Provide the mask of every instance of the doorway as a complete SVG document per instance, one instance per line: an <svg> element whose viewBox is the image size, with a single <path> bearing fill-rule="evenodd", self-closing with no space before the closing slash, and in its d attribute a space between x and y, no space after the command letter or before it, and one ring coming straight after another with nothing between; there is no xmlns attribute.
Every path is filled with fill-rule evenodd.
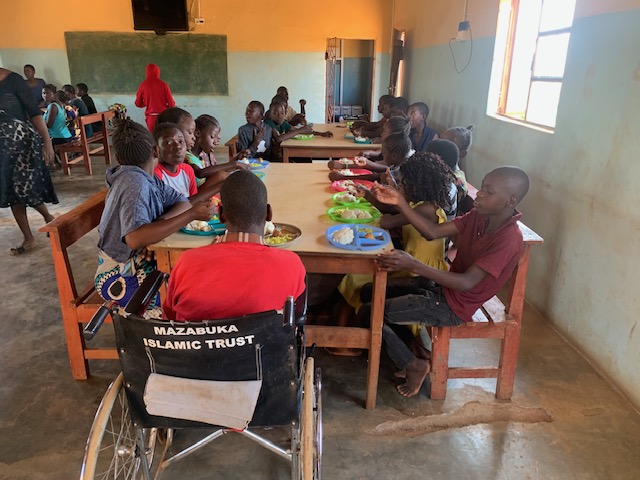
<svg viewBox="0 0 640 480"><path fill-rule="evenodd" d="M374 53L374 40L366 40L331 38L327 40L326 61L326 123L338 122L341 117L345 119L355 119L371 114L373 83Z"/></svg>

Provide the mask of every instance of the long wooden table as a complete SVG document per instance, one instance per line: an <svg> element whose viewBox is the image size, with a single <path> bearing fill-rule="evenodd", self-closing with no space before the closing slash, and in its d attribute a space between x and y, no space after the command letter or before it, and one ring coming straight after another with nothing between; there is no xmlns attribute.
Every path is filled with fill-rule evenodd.
<svg viewBox="0 0 640 480"><path fill-rule="evenodd" d="M375 255L389 249L392 245L370 252L353 252L333 247L325 237L326 228L336 224L326 214L326 209L332 205L330 183L328 179L329 171L324 163L298 164L272 164L264 170L269 202L273 209L273 222L292 224L301 229L303 235L286 248L299 254L308 273L367 273L373 275L373 297L370 328L338 327L308 325L306 329L307 345L315 344L321 347L340 347L369 349L365 408L375 409L382 335L382 324L387 278L387 273L375 268ZM176 233L149 248L155 252L159 270L169 272L181 254L186 250L210 244L212 237Z"/></svg>
<svg viewBox="0 0 640 480"><path fill-rule="evenodd" d="M334 134L332 138L316 136L310 140L304 140L288 139L281 143L283 162L288 164L290 157L321 158L332 158L353 157L359 152L366 150L381 150L381 144L359 144L354 142L353 139L345 139L344 137L349 131L345 124L314 124L313 130L320 132L330 131Z"/></svg>

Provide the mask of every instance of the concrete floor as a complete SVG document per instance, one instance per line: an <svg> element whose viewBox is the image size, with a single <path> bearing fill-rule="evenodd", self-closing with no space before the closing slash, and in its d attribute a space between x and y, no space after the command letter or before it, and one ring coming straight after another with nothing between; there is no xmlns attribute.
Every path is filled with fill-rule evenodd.
<svg viewBox="0 0 640 480"><path fill-rule="evenodd" d="M512 402L498 402L493 395L495 380L465 380L450 382L447 401L430 401L424 394L406 400L396 392L390 362L384 357L380 376L377 410L363 410L366 359L330 357L320 350L316 360L323 370L324 438L324 479L636 479L640 478L640 418L631 405L607 384L536 312L526 309L515 391ZM20 258L9 256L9 249L22 240L8 209L0 212L0 269L2 273L0 364L0 480L77 479L84 447L94 414L103 392L118 370L117 362L91 362L93 376L85 382L73 381L69 369L49 245L43 234L38 234L39 247ZM166 479L243 478L289 478L287 464L238 435L229 435L166 471ZM65 178L55 173L54 180L61 203L50 208L55 213L65 212L102 187L104 166L96 165L93 179L81 173ZM73 250L73 264L84 283L91 279L95 268L96 234L84 238ZM489 340L453 344L454 360L461 361L497 357L497 344ZM34 229L41 227L42 221L33 210L30 215ZM285 438L285 432L269 432L272 437ZM178 435L176 442L186 441L190 434Z"/></svg>

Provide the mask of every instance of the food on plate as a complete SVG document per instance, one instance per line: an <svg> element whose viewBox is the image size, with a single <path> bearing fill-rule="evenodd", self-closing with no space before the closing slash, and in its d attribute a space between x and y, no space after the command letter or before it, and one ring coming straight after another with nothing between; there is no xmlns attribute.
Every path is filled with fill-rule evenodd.
<svg viewBox="0 0 640 480"><path fill-rule="evenodd" d="M335 196L335 199L340 202L351 203L355 203L358 199L356 196L348 192L344 192Z"/></svg>
<svg viewBox="0 0 640 480"><path fill-rule="evenodd" d="M264 235L270 235L274 233L275 227L274 223L270 221L266 221L268 222L265 222Z"/></svg>
<svg viewBox="0 0 640 480"><path fill-rule="evenodd" d="M356 175L352 170L346 169L341 169L343 170L339 170L336 172L344 176L352 176Z"/></svg>
<svg viewBox="0 0 640 480"><path fill-rule="evenodd" d="M362 156L356 156L354 159L354 163L358 166L366 166L367 164L367 158Z"/></svg>
<svg viewBox="0 0 640 480"><path fill-rule="evenodd" d="M195 220L188 223L185 228L191 230L196 231L207 232L212 230L212 228L207 221Z"/></svg>
<svg viewBox="0 0 640 480"><path fill-rule="evenodd" d="M295 239L295 234L286 232L280 229L274 227L271 234L264 237L264 240L267 245L278 245L288 243Z"/></svg>
<svg viewBox="0 0 640 480"><path fill-rule="evenodd" d="M371 219L372 215L368 211L357 209L352 209L346 208L344 209L337 209L334 213L338 215L344 219L355 219L353 220L362 219Z"/></svg>
<svg viewBox="0 0 640 480"><path fill-rule="evenodd" d="M344 157L339 159L339 162L344 165L350 165L355 163L354 160L348 159L350 158L344 158Z"/></svg>
<svg viewBox="0 0 640 480"><path fill-rule="evenodd" d="M333 232L332 237L335 242L343 245L347 245L352 244L354 240L354 236L353 229L349 227L344 227Z"/></svg>
<svg viewBox="0 0 640 480"><path fill-rule="evenodd" d="M360 136L356 136L355 139L356 141L363 142L367 141L369 139L366 137Z"/></svg>
<svg viewBox="0 0 640 480"><path fill-rule="evenodd" d="M364 235L364 238L371 239L375 239L375 235L374 237L373 233L369 232Z"/></svg>

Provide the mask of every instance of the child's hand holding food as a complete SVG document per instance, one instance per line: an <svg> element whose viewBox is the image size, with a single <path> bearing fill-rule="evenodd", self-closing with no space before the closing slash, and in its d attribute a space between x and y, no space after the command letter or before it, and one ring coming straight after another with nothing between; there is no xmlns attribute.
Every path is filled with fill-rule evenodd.
<svg viewBox="0 0 640 480"><path fill-rule="evenodd" d="M196 202L191 208L194 219L206 221L210 220L216 212L216 206L209 200Z"/></svg>

